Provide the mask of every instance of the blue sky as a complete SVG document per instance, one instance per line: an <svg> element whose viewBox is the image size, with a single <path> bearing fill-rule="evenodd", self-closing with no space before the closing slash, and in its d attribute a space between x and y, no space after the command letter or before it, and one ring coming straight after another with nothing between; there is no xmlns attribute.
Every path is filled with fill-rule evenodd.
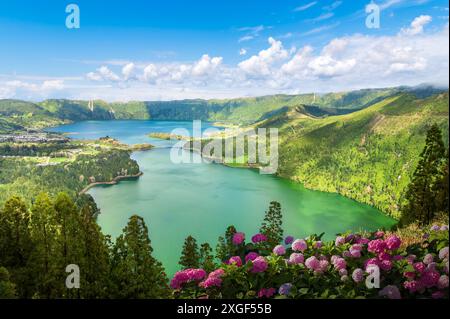
<svg viewBox="0 0 450 319"><path fill-rule="evenodd" d="M365 7L371 1L361 0L234 1L108 1L24 1L0 2L0 98L21 98L35 100L52 97L85 98L98 98L109 100L201 98L219 98L279 93L324 92L374 86L411 85L427 82L448 85L448 49L442 50L442 41L448 41L448 2L441 0L383 0L373 1L381 7L380 29L367 29L365 22L366 18ZM80 7L80 29L67 29L65 8L71 2ZM389 58L385 65L374 68L378 61L386 61L382 54ZM370 77L363 75L368 72L372 73Z"/></svg>

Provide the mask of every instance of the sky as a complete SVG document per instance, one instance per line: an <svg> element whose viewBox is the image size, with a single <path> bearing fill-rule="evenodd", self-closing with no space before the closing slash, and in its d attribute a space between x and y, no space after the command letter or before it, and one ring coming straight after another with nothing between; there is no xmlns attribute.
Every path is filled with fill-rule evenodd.
<svg viewBox="0 0 450 319"><path fill-rule="evenodd" d="M141 1L88 0L58 1L47 0L33 1L0 1L0 99L10 98L39 101L49 98L98 99L110 101L232 98L278 94L320 93L405 85L413 86L425 83L448 87L449 69L449 17L448 0L285 0L281 1L245 0L189 0ZM79 10L79 28L68 28L66 21L73 22L73 11L65 12L68 4L75 4ZM373 22L374 11L369 8L379 8L379 26L365 23L368 19Z"/></svg>

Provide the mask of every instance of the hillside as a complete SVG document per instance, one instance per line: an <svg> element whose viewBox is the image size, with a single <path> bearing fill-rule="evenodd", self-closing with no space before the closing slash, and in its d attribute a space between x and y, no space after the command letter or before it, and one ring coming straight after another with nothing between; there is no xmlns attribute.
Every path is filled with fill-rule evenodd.
<svg viewBox="0 0 450 319"><path fill-rule="evenodd" d="M442 130L446 146L448 146L448 119L449 113L448 92L420 99L411 94L403 93L383 100L365 109L350 114L324 118L300 117L288 112L260 123L263 127L278 126L281 131L279 170L280 175L300 182L309 188L323 191L336 192L359 201L371 204L386 212L398 217L398 210L404 199L404 191L416 166L419 155L424 146L426 131L432 123L438 123Z"/></svg>

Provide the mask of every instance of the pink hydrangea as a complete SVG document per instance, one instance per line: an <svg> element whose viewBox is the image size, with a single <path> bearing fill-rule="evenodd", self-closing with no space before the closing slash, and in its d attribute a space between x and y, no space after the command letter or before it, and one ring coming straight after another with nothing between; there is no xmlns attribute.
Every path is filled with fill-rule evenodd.
<svg viewBox="0 0 450 319"><path fill-rule="evenodd" d="M219 277L214 277L209 276L208 278L200 283L199 282L199 286L206 289L207 288L216 287L220 287L222 283L222 279Z"/></svg>
<svg viewBox="0 0 450 319"><path fill-rule="evenodd" d="M368 251L374 253L379 254L385 250L386 248L386 242L380 239L375 239L377 240L373 240L368 243Z"/></svg>
<svg viewBox="0 0 450 319"><path fill-rule="evenodd" d="M358 244L364 245L369 243L371 241L368 239L363 237L361 238L360 238L357 240L356 241L357 245Z"/></svg>
<svg viewBox="0 0 450 319"><path fill-rule="evenodd" d="M304 262L304 258L303 254L299 253L293 253L290 255L289 262L291 264L302 264Z"/></svg>
<svg viewBox="0 0 450 319"><path fill-rule="evenodd" d="M243 243L245 239L245 234L241 232L236 232L233 236L232 241L234 245L239 245Z"/></svg>
<svg viewBox="0 0 450 319"><path fill-rule="evenodd" d="M261 298L269 298L273 296L276 292L276 289L274 288L262 288L258 293L258 297Z"/></svg>
<svg viewBox="0 0 450 319"><path fill-rule="evenodd" d="M336 270L338 270L345 269L347 266L345 259L338 257L333 260L332 263Z"/></svg>
<svg viewBox="0 0 450 319"><path fill-rule="evenodd" d="M232 256L229 260L228 264L229 263L230 265L234 265L233 264L237 266L238 267L242 266L242 261L240 257L238 256Z"/></svg>
<svg viewBox="0 0 450 319"><path fill-rule="evenodd" d="M174 289L179 289L183 286L182 285L188 282L195 281L199 281L206 277L206 272L202 269L187 269L185 270L176 272L174 276L171 281L170 286Z"/></svg>
<svg viewBox="0 0 450 319"><path fill-rule="evenodd" d="M423 273L420 279L420 282L424 287L429 288L436 286L438 283L440 278L440 274L436 271L427 271Z"/></svg>
<svg viewBox="0 0 450 319"><path fill-rule="evenodd" d="M252 242L254 243L258 243L267 241L267 236L263 234L258 233L253 236L252 237Z"/></svg>
<svg viewBox="0 0 450 319"><path fill-rule="evenodd" d="M273 252L275 255L280 256L284 255L286 253L286 249L282 245L278 245L274 247Z"/></svg>
<svg viewBox="0 0 450 319"><path fill-rule="evenodd" d="M315 272L320 274L325 272L328 269L329 263L327 260L323 259L321 260L319 260L319 264L317 268L313 270L315 271Z"/></svg>
<svg viewBox="0 0 450 319"><path fill-rule="evenodd" d="M246 263L250 261L252 261L258 257L259 256L258 253L254 252L249 252L245 257L245 261Z"/></svg>
<svg viewBox="0 0 450 319"><path fill-rule="evenodd" d="M350 249L353 250L358 251L362 251L363 249L363 248L362 244L353 244Z"/></svg>
<svg viewBox="0 0 450 319"><path fill-rule="evenodd" d="M362 269L358 268L354 270L352 274L352 279L357 283L362 282L364 279L364 271Z"/></svg>
<svg viewBox="0 0 450 319"><path fill-rule="evenodd" d="M264 272L268 267L268 264L265 258L261 256L259 256L252 261L253 266L252 267L251 272L256 273Z"/></svg>
<svg viewBox="0 0 450 319"><path fill-rule="evenodd" d="M408 255L406 258L406 259L409 264L413 264L415 260L417 257L414 255Z"/></svg>
<svg viewBox="0 0 450 319"><path fill-rule="evenodd" d="M340 277L341 276L345 276L349 274L348 273L347 269L340 269L339 272Z"/></svg>
<svg viewBox="0 0 450 319"><path fill-rule="evenodd" d="M387 249L391 250L395 250L399 248L401 244L401 239L394 235L390 235L385 241Z"/></svg>
<svg viewBox="0 0 450 319"><path fill-rule="evenodd" d="M408 281L404 282L404 288L408 290L411 293L415 293L415 292L423 290L423 286L422 285L419 281L415 280L410 280L412 281Z"/></svg>
<svg viewBox="0 0 450 319"><path fill-rule="evenodd" d="M341 236L337 236L335 240L335 246L340 246L344 244L345 244L345 238Z"/></svg>
<svg viewBox="0 0 450 319"><path fill-rule="evenodd" d="M322 241L317 241L315 242L314 242L313 246L314 248L319 249L321 248L323 244L322 245Z"/></svg>
<svg viewBox="0 0 450 319"><path fill-rule="evenodd" d="M305 260L305 265L308 269L312 270L316 271L315 270L319 269L320 265L320 261L314 256L312 256Z"/></svg>
<svg viewBox="0 0 450 319"><path fill-rule="evenodd" d="M378 259L376 258L372 258L367 260L364 262L364 267L367 269L368 266L379 266L380 263Z"/></svg>
<svg viewBox="0 0 450 319"><path fill-rule="evenodd" d="M305 240L301 239L297 239L292 243L292 247L291 245L293 251L300 251L302 252L306 250L307 248L307 244Z"/></svg>
<svg viewBox="0 0 450 319"><path fill-rule="evenodd" d="M220 268L218 269L217 269L212 272L207 276L209 277L222 277L225 273L226 272L222 269Z"/></svg>
<svg viewBox="0 0 450 319"><path fill-rule="evenodd" d="M416 275L416 273L414 272L406 272L402 275L405 275L403 276L409 279L414 279Z"/></svg>
<svg viewBox="0 0 450 319"><path fill-rule="evenodd" d="M377 238L381 238L384 237L385 233L382 231L377 231L375 234L375 235Z"/></svg>
<svg viewBox="0 0 450 319"><path fill-rule="evenodd" d="M441 299L445 297L445 294L441 291L437 291L433 293L432 294L432 298L435 299Z"/></svg>
<svg viewBox="0 0 450 319"><path fill-rule="evenodd" d="M383 252L378 255L378 259L382 261L385 260L392 260L392 256L389 254L385 252Z"/></svg>
<svg viewBox="0 0 450 319"><path fill-rule="evenodd" d="M423 273L425 271L426 267L426 265L422 262L417 262L413 264L413 268L419 273Z"/></svg>
<svg viewBox="0 0 450 319"><path fill-rule="evenodd" d="M356 258L360 258L361 256L361 250L356 250L351 248L349 251L351 257Z"/></svg>
<svg viewBox="0 0 450 319"><path fill-rule="evenodd" d="M449 287L449 277L446 275L441 275L439 279L437 285L439 289L445 289Z"/></svg>
<svg viewBox="0 0 450 319"><path fill-rule="evenodd" d="M389 285L385 287L379 292L380 297L381 296L383 296L388 298L389 299L401 299L401 295L399 290L397 286L393 285Z"/></svg>
<svg viewBox="0 0 450 319"><path fill-rule="evenodd" d="M392 268L392 262L389 260L383 260L379 265L380 268L385 271L390 271Z"/></svg>
<svg viewBox="0 0 450 319"><path fill-rule="evenodd" d="M423 261L423 263L427 265L432 263L434 259L433 255L429 253L425 255Z"/></svg>
<svg viewBox="0 0 450 319"><path fill-rule="evenodd" d="M449 248L448 246L443 248L439 251L439 257L441 260L446 259L448 259L449 253Z"/></svg>

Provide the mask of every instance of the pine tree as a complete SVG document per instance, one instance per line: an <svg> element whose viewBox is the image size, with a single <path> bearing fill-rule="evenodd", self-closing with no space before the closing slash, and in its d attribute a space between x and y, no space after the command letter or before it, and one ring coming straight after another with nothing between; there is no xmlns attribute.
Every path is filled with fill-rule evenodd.
<svg viewBox="0 0 450 319"><path fill-rule="evenodd" d="M200 257L200 268L204 269L205 271L209 272L213 271L216 267L212 253L212 249L210 245L206 243L201 244L201 245L199 253Z"/></svg>
<svg viewBox="0 0 450 319"><path fill-rule="evenodd" d="M0 267L0 299L12 299L17 297L16 295L15 286L10 280L10 276L8 271L5 267Z"/></svg>
<svg viewBox="0 0 450 319"><path fill-rule="evenodd" d="M4 207L0 212L0 265L6 268L11 276L11 280L16 286L17 294L19 298L29 298L33 296L35 285L35 279L31 263L31 256L34 245L32 241L30 230L30 214L24 202L18 197L13 197L5 202Z"/></svg>
<svg viewBox="0 0 450 319"><path fill-rule="evenodd" d="M267 242L273 246L278 245L283 238L282 219L281 204L275 201L270 202L269 210L265 214L264 220L260 229L260 233L261 233L267 236Z"/></svg>
<svg viewBox="0 0 450 319"><path fill-rule="evenodd" d="M80 282L84 281L86 273L82 267L85 263L85 259L83 247L83 239L81 230L81 217L78 208L68 194L64 193L60 193L55 197L54 206L56 213L56 219L59 227L58 252L57 251L58 260L56 260L58 273L57 280L64 283L68 274L64 271L68 265L74 264L80 267ZM70 298L81 298L81 293L80 289L69 289L64 286L65 290L61 297Z"/></svg>
<svg viewBox="0 0 450 319"><path fill-rule="evenodd" d="M110 297L117 298L163 298L168 296L168 292L167 279L162 266L152 255L152 251L151 242L148 236L148 230L142 217L135 215L131 216L127 225L123 230L123 232L117 239L112 251L111 262L111 276L112 292Z"/></svg>
<svg viewBox="0 0 450 319"><path fill-rule="evenodd" d="M96 298L103 298L107 297L107 293L109 281L109 249L106 238L101 232L100 228L96 222L94 216L91 206L85 205L81 210L81 227L83 248L84 256L85 256L83 265L80 265L84 273L83 280L81 283L81 293L83 298L91 299Z"/></svg>
<svg viewBox="0 0 450 319"><path fill-rule="evenodd" d="M58 273L62 272L58 267L57 262L61 256L57 248L59 239L58 235L59 231L56 220L56 212L52 202L46 193L42 193L37 196L32 207L31 222L31 233L34 244L34 249L32 255L32 262L35 270L36 282L36 297L43 298L55 298L60 297L64 288L60 278L58 280Z"/></svg>
<svg viewBox="0 0 450 319"><path fill-rule="evenodd" d="M184 268L182 269L195 268L199 268L200 262L200 256L197 244L196 239L191 236L188 236L185 240L180 259L179 264Z"/></svg>
<svg viewBox="0 0 450 319"><path fill-rule="evenodd" d="M234 235L237 231L235 227L232 225L227 227L226 231L224 236L219 236L218 241L216 248L216 258L222 261L224 261L230 258L233 253L235 249L235 248L232 241Z"/></svg>
<svg viewBox="0 0 450 319"><path fill-rule="evenodd" d="M417 167L413 175L412 180L408 188L405 196L407 203L402 210L401 224L404 225L416 221L421 224L429 223L435 216L439 209L439 205L436 201L436 197L438 193L437 185L439 185L439 180L442 179L442 166L445 159L445 149L442 137L441 131L435 123L427 132L425 147L420 155L420 159Z"/></svg>

